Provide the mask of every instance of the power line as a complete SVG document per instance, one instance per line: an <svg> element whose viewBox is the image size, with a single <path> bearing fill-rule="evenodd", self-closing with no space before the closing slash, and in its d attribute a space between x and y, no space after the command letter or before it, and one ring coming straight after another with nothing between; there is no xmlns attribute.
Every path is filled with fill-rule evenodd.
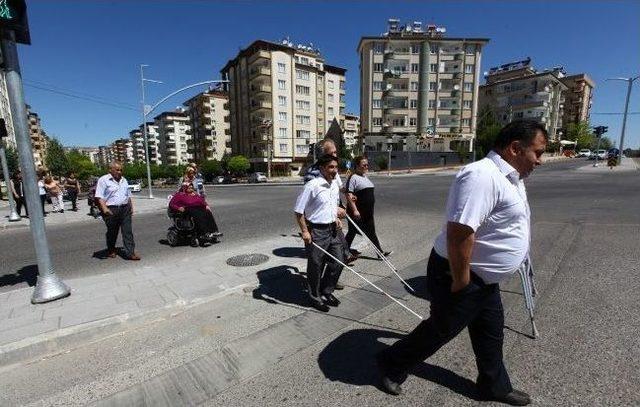
<svg viewBox="0 0 640 407"><path fill-rule="evenodd" d="M66 88L51 84L40 81L32 80L27 80L23 82L44 87L63 92L69 93L94 99L104 101L109 103L113 103L134 108L138 106L127 103L108 99L98 95L88 93Z"/></svg>
<svg viewBox="0 0 640 407"><path fill-rule="evenodd" d="M72 98L88 101L109 106L116 108L133 111L139 111L132 105L117 102L108 101L99 97L89 96L83 96L65 91L53 89L49 87L41 86L35 84L29 83L26 80L24 83L25 86L49 92Z"/></svg>

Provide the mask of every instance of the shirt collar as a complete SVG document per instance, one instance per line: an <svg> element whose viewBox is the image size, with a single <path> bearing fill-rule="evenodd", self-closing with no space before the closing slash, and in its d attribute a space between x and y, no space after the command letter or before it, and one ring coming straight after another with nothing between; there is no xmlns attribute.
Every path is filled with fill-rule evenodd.
<svg viewBox="0 0 640 407"><path fill-rule="evenodd" d="M494 162L502 174L506 176L512 183L517 183L520 179L519 172L499 155L499 154L492 150L487 154L487 158Z"/></svg>

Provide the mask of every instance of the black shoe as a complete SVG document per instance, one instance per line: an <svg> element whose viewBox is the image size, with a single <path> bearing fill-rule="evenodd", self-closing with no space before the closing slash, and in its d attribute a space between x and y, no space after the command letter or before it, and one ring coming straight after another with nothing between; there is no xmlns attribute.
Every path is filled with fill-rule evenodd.
<svg viewBox="0 0 640 407"><path fill-rule="evenodd" d="M401 382L396 379L394 375L390 374L390 370L382 358L381 354L377 354L376 359L377 363L380 370L381 378L381 386L384 391L392 395L399 395L402 393Z"/></svg>
<svg viewBox="0 0 640 407"><path fill-rule="evenodd" d="M393 254L393 251L385 251L387 252L383 252L383 254L385 258L391 256L389 255ZM382 258L379 254L378 257L377 255L378 259L382 260Z"/></svg>
<svg viewBox="0 0 640 407"><path fill-rule="evenodd" d="M223 233L219 232L214 232L213 231L212 236L217 238L219 237L222 237L223 235Z"/></svg>
<svg viewBox="0 0 640 407"><path fill-rule="evenodd" d="M322 302L314 299L310 299L311 307L312 307L321 312L327 312L330 310L329 306L328 306Z"/></svg>
<svg viewBox="0 0 640 407"><path fill-rule="evenodd" d="M350 249L350 253L355 256L357 256L361 255L361 252L355 249Z"/></svg>
<svg viewBox="0 0 640 407"><path fill-rule="evenodd" d="M324 294L323 296L323 300L325 304L330 306L337 307L340 303L340 301L332 294Z"/></svg>
<svg viewBox="0 0 640 407"><path fill-rule="evenodd" d="M515 389L505 395L501 396L489 396L481 394L480 396L481 400L486 401L496 401L498 402L516 406L525 406L531 404L531 397L526 393Z"/></svg>
<svg viewBox="0 0 640 407"><path fill-rule="evenodd" d="M335 288L335 290L342 290L344 289L344 285L340 284L341 283L336 283Z"/></svg>

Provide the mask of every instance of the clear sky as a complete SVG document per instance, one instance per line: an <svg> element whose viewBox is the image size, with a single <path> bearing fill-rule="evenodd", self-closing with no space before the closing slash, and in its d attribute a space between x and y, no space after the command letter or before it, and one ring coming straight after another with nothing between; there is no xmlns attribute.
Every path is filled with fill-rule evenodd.
<svg viewBox="0 0 640 407"><path fill-rule="evenodd" d="M359 114L359 71L356 47L361 36L379 35L386 30L386 19L395 17L405 21L417 20L446 27L450 37L485 37L491 39L483 52L482 69L531 56L537 69L561 65L570 73L588 73L596 82L591 125L609 125L609 137L618 142L623 116L594 114L623 112L627 84L620 82L606 82L605 78L640 75L640 1L412 1L216 1L124 1L70 1L28 0L32 45L19 47L27 100L40 115L47 134L58 137L66 145L96 146L126 135L140 123L139 63L149 64L145 76L165 83L147 85L147 102L153 102L187 84L220 77L219 69L256 38L277 41L288 36L293 43L312 43L320 49L329 64L347 68L347 111ZM640 115L629 115L625 146L640 147ZM98 97L117 106L99 104L39 89L55 87L56 91L91 98ZM640 79L634 87L629 111L640 112ZM175 108L198 90L193 90L166 102L165 110Z"/></svg>

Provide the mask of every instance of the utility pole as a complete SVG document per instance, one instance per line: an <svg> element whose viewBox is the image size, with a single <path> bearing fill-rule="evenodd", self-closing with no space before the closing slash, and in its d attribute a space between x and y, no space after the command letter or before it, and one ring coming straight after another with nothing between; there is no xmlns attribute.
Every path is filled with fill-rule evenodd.
<svg viewBox="0 0 640 407"><path fill-rule="evenodd" d="M43 211L41 206L28 124L28 120L16 44L16 31L5 26L2 30L2 53L4 60L4 69L6 73L6 82L13 120L18 152L23 175L23 183L26 202L30 218L30 228L37 260L38 274L36 286L32 295L31 302L35 304L49 302L70 295L70 289L56 274L52 263L46 234ZM28 40L28 25L23 28L18 39L23 43L31 43L25 40L25 31ZM26 25L26 6L24 6L24 20Z"/></svg>
<svg viewBox="0 0 640 407"><path fill-rule="evenodd" d="M632 78L610 78L606 80L620 80L625 81L628 83L623 120L621 135L619 150L620 151L618 159L618 164L622 164L622 158L624 146L624 141L626 126L628 111L630 97L632 86L634 81L640 78L640 75Z"/></svg>

